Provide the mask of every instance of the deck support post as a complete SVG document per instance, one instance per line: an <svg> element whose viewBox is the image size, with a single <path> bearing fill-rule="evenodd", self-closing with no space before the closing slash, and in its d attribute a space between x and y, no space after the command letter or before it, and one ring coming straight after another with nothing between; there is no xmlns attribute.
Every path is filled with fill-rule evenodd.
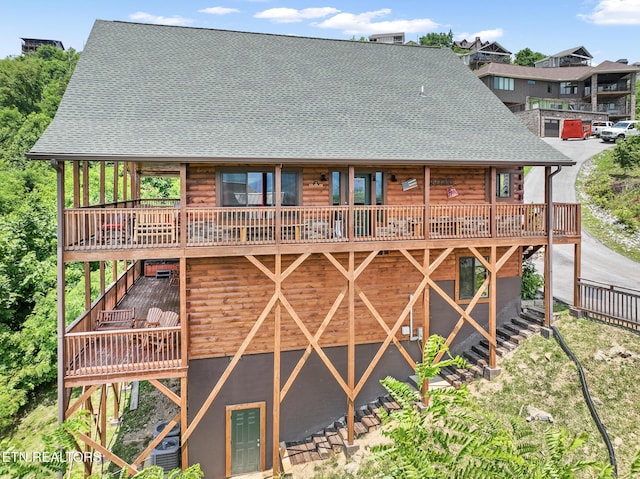
<svg viewBox="0 0 640 479"><path fill-rule="evenodd" d="M428 282L423 292L423 334L422 343L425 344L430 335L430 287ZM425 247L423 262L423 266L427 280L429 279L430 273L430 249ZM429 389L429 381L423 382L421 391L423 403L426 405L428 401ZM420 361L422 361L422 352L421 350ZM429 167L425 167L426 170Z"/></svg>
<svg viewBox="0 0 640 479"><path fill-rule="evenodd" d="M275 303L274 320L274 340L273 363L273 409L272 414L273 418L272 457L273 476L277 476L281 472L279 447L280 443L280 415L281 399L280 395L281 387L281 308L281 301L279 300ZM281 269L281 254L275 254L275 294L279 297L281 293L281 282L282 278ZM262 447L266 447L265 443Z"/></svg>
<svg viewBox="0 0 640 479"><path fill-rule="evenodd" d="M489 314L488 323L489 333L492 339L489 343L489 368L494 369L496 368L496 352L497 318L497 268L496 264L497 256L497 247L492 244L490 251L490 257L489 259L491 267L489 281Z"/></svg>
<svg viewBox="0 0 640 479"><path fill-rule="evenodd" d="M348 398L347 419L347 426L348 446L354 443L354 436L355 398L353 395L355 388L355 255L353 251L349 251L349 256L348 283L349 281L348 296L348 309L349 313L348 338L348 389L352 395ZM350 167L350 178L354 168Z"/></svg>

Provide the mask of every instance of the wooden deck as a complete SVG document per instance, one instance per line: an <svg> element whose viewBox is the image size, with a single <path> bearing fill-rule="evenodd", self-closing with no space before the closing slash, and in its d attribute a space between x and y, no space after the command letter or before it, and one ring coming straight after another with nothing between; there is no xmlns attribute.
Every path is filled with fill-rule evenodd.
<svg viewBox="0 0 640 479"><path fill-rule="evenodd" d="M223 208L73 208L64 210L64 230L63 247L66 252L85 252L233 246L330 244L355 242L453 240L497 238L545 238L548 234L546 204L519 204L508 204L402 205L297 207ZM553 204L554 214L553 235L563 237L580 237L580 204Z"/></svg>
<svg viewBox="0 0 640 479"><path fill-rule="evenodd" d="M70 331L65 334L65 380L68 385L83 385L108 382L114 382L134 378L159 378L178 377L186 374L186 363L181 356L181 326L145 328L145 318L150 307L158 307L163 310L179 312L179 287L171 282L169 278L152 278L141 276L131 287L128 293L118 305L116 309L135 309L136 328L111 328L98 331Z"/></svg>
<svg viewBox="0 0 640 479"><path fill-rule="evenodd" d="M165 311L169 311L180 312L179 303L179 287L174 284L172 285L169 278L158 278L141 276L133 285L127 294L118 305L116 309L123 309L134 308L137 323L145 319L149 308L153 307L157 307Z"/></svg>

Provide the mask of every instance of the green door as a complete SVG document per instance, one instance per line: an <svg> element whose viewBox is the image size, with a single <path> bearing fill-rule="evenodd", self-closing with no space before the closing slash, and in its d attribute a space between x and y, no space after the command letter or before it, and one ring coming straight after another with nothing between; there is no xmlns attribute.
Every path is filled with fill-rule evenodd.
<svg viewBox="0 0 640 479"><path fill-rule="evenodd" d="M260 469L261 450L260 437L261 435L260 408L235 409L231 413L231 471L232 475L242 474L259 471Z"/></svg>

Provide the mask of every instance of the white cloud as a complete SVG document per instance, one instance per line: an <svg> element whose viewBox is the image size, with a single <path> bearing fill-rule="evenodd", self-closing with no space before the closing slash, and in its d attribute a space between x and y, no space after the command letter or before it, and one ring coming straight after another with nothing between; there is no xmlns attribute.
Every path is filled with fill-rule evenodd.
<svg viewBox="0 0 640 479"><path fill-rule="evenodd" d="M492 29L479 31L475 33L462 33L455 36L457 40L464 40L473 41L476 37L480 37L481 41L485 42L488 41L492 42L504 36L504 30L500 28L495 28L497 29Z"/></svg>
<svg viewBox="0 0 640 479"><path fill-rule="evenodd" d="M139 11L129 15L129 18L132 20L148 23L165 25L184 26L191 24L193 20L178 16L170 17L158 16L145 12Z"/></svg>
<svg viewBox="0 0 640 479"><path fill-rule="evenodd" d="M399 32L410 33L425 33L436 28L439 24L427 18L420 19L375 21L377 19L391 14L391 9L381 9L377 10L358 14L346 13L340 13L319 23L315 23L314 26L324 28L340 30L345 34L351 35L366 34Z"/></svg>
<svg viewBox="0 0 640 479"><path fill-rule="evenodd" d="M308 8L299 10L291 8L276 8L265 10L254 15L255 18L267 19L275 23L296 23L306 20L322 18L340 12L340 10L330 7L324 7L320 8Z"/></svg>
<svg viewBox="0 0 640 479"><path fill-rule="evenodd" d="M591 13L587 15L579 14L578 17L587 22L599 25L640 25L640 0L600 0Z"/></svg>
<svg viewBox="0 0 640 479"><path fill-rule="evenodd" d="M211 7L199 10L197 12L215 15L226 15L232 13L238 13L241 11L240 10L233 8L229 8L217 6L218 7Z"/></svg>

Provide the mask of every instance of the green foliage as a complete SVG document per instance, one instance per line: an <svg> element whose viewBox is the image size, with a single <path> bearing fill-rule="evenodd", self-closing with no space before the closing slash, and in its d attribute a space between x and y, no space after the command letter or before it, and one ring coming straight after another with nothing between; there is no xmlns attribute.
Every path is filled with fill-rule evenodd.
<svg viewBox="0 0 640 479"><path fill-rule="evenodd" d="M618 143L612 151L606 151L594 158L595 167L584 182L584 190L593 204L610 212L615 218L618 224L630 234L635 234L640 230L640 136L631 136L625 141Z"/></svg>
<svg viewBox="0 0 640 479"><path fill-rule="evenodd" d="M383 385L400 405L401 409L383 418L387 426L384 433L391 439L391 444L374 447L375 461L378 471L386 478L525 478L576 478L583 471L605 478L612 477L610 466L580 459L580 447L585 439L583 435L572 437L563 430L549 429L545 435L545 446L542 451L532 440L533 433L528 424L519 418L512 418L506 422L481 412L471 398L465 385L459 389L447 388L430 391L426 405L421 403L418 394L407 385L389 376L382 381ZM451 358L443 338L432 336L427 340L423 354L423 362L416 370L420 381L429 381L444 364L462 366L463 362L459 357ZM447 359L438 363L434 360L441 355Z"/></svg>
<svg viewBox="0 0 640 479"><path fill-rule="evenodd" d="M615 164L626 170L640 167L640 134L638 135L631 135L627 137L626 141L622 141L617 143L613 151L613 160Z"/></svg>
<svg viewBox="0 0 640 479"><path fill-rule="evenodd" d="M15 414L26 404L40 385L53 381L56 376L56 300L56 208L55 173L47 162L27 161L25 155L51 121L79 55L73 51L66 52L52 47L43 47L32 55L0 60L0 174L4 180L0 191L0 430L9 427Z"/></svg>
<svg viewBox="0 0 640 479"><path fill-rule="evenodd" d="M175 469L165 474L163 469L158 466L153 466L144 469L131 477L135 479L202 479L204 476L199 464L191 466L183 471L179 469ZM129 477L125 469L123 470L117 475L110 473L99 476L103 479L123 479Z"/></svg>
<svg viewBox="0 0 640 479"><path fill-rule="evenodd" d="M516 53L514 59L514 64L524 66L534 66L535 62L545 58L545 55L539 52L534 52L528 48L524 48Z"/></svg>
<svg viewBox="0 0 640 479"><path fill-rule="evenodd" d="M528 259L523 262L522 271L521 294L521 298L525 300L530 300L535 298L538 292L544 284L543 277L538 273L532 260Z"/></svg>
<svg viewBox="0 0 640 479"><path fill-rule="evenodd" d="M420 45L425 46L433 46L446 47L451 48L453 45L453 34L451 30L447 33L438 33L432 32L428 33L424 36L419 37L419 41Z"/></svg>

